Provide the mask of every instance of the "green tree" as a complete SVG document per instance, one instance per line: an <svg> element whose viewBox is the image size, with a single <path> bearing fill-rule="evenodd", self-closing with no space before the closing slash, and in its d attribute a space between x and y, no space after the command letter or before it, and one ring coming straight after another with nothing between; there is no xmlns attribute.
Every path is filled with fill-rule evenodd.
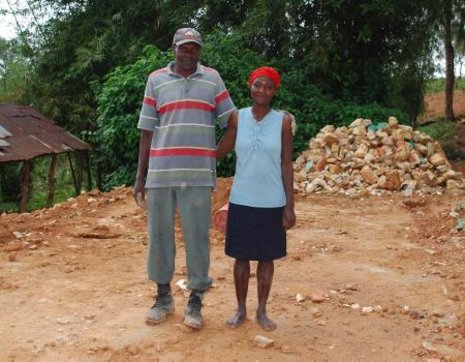
<svg viewBox="0 0 465 362"><path fill-rule="evenodd" d="M11 40L9 41L0 37L0 103L20 103L25 93L28 84L29 70L29 65L26 59L22 55L16 40Z"/></svg>

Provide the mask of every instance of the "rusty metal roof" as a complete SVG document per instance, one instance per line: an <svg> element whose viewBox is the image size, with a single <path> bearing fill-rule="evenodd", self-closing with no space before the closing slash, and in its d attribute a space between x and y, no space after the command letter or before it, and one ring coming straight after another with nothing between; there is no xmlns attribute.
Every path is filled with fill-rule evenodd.
<svg viewBox="0 0 465 362"><path fill-rule="evenodd" d="M8 104L0 104L0 163L4 162L21 161L31 159L48 154L58 154L78 150L87 150L91 149L90 145L84 142L57 125L33 108L28 106Z"/></svg>

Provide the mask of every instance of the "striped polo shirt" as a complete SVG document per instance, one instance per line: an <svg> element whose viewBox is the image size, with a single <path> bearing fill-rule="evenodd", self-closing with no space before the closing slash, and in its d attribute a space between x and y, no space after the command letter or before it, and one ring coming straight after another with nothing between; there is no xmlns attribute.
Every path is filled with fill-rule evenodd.
<svg viewBox="0 0 465 362"><path fill-rule="evenodd" d="M195 73L185 78L171 71L176 62L171 62L167 67L158 70L150 74L147 81L143 103L140 114L138 124L138 129L153 131L150 153L149 166L146 182L146 188L177 186L214 186L216 179L216 152L215 123L217 118L221 128L226 127L229 115L236 108L217 70L199 64Z"/></svg>

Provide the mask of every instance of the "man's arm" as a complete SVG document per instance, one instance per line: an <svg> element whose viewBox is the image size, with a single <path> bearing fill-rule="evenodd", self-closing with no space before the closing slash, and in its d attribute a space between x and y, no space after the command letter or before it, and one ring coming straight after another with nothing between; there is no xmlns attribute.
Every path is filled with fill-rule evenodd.
<svg viewBox="0 0 465 362"><path fill-rule="evenodd" d="M237 122L238 116L237 111L233 111L230 115L228 120L227 129L225 133L220 140L217 147L217 154L216 156L219 161L229 152L234 149L236 139L237 129Z"/></svg>
<svg viewBox="0 0 465 362"><path fill-rule="evenodd" d="M138 164L135 184L133 194L136 202L141 208L145 208L145 182L147 173L151 142L153 135L152 131L145 130L141 130L140 140L139 145L139 149Z"/></svg>

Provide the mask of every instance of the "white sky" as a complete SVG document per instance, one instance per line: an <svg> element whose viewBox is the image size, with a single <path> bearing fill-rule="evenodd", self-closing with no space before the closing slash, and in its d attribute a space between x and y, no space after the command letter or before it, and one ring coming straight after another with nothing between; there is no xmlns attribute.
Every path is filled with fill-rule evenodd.
<svg viewBox="0 0 465 362"><path fill-rule="evenodd" d="M17 35L16 28L15 18L11 15L0 15L0 36L8 40L13 38ZM0 0L0 10L6 10L11 11L7 0ZM24 0L9 0L10 4L15 8L19 5L20 6L24 6ZM22 23L25 22L25 19L18 15L18 21Z"/></svg>

